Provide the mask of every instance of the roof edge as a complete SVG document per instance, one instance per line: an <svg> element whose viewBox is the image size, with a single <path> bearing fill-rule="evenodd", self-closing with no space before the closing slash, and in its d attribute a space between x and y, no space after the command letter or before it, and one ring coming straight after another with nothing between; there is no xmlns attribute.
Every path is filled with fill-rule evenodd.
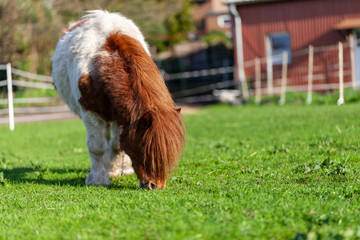
<svg viewBox="0 0 360 240"><path fill-rule="evenodd" d="M360 18L345 18L338 22L334 27L335 30L347 30L360 28Z"/></svg>

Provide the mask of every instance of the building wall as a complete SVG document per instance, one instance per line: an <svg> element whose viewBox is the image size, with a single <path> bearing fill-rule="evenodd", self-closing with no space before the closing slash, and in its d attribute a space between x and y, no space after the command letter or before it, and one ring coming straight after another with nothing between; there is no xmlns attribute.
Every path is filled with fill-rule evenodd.
<svg viewBox="0 0 360 240"><path fill-rule="evenodd" d="M218 18L222 17L221 16L221 13L220 15L216 15L208 16L205 21L206 23L207 28L207 32L218 31L222 31L226 33L228 35L230 35L231 29L231 24L222 26L219 25Z"/></svg>
<svg viewBox="0 0 360 240"><path fill-rule="evenodd" d="M202 21L211 10L211 5L209 1L204 1L206 2L196 4L192 9L191 12L192 18L196 21Z"/></svg>
<svg viewBox="0 0 360 240"><path fill-rule="evenodd" d="M223 0L213 0L209 1L211 2L211 7L212 11L221 12L227 12L229 11L228 7L224 2Z"/></svg>
<svg viewBox="0 0 360 240"><path fill-rule="evenodd" d="M256 57L265 57L266 53L265 44L265 38L268 33L275 33L286 32L290 33L292 51L308 48L309 45L318 46L334 45L340 41L346 42L346 34L334 30L335 25L345 18L360 18L360 0L294 0L292 1L286 1L248 5L238 5L238 11L242 20L243 43L244 51L244 61L252 60ZM300 61L293 61L288 67L301 64L306 65L307 58L305 57ZM248 68L247 73L252 72ZM349 57L348 54L343 57Z"/></svg>
<svg viewBox="0 0 360 240"><path fill-rule="evenodd" d="M335 44L339 41L344 41L346 38L334 30L334 26L344 18L360 17L360 1L356 0L317 0L307 1L301 0L299 1L290 1L258 4L243 6L239 6L238 10L242 20L243 27L244 49L245 61L252 59L257 56L260 57L265 57L265 36L270 33L275 32L289 32L291 36L291 41L292 49L295 50L306 48L310 43L314 46L321 46Z"/></svg>

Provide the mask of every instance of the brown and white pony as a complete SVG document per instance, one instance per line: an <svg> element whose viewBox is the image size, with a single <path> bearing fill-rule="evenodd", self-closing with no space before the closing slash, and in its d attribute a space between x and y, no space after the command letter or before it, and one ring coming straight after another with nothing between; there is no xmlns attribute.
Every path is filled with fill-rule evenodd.
<svg viewBox="0 0 360 240"><path fill-rule="evenodd" d="M157 67L151 58L147 46L141 33L132 21L119 14L111 13L104 11L92 11L80 21L72 24L58 42L53 58L53 77L54 85L65 102L69 105L70 109L80 116L87 130L87 144L92 163L92 167L85 184L106 185L111 183L108 177L116 177L129 169L121 169L127 160L124 152L131 158L132 166L140 181L140 187L148 189L165 188L167 175L177 164L178 159L182 152L185 139L184 128L179 108L175 106L162 77Z"/></svg>

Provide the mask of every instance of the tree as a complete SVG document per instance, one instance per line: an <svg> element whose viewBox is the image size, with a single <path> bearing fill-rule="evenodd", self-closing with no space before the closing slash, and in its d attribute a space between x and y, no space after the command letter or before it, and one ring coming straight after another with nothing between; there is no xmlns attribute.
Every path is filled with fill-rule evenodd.
<svg viewBox="0 0 360 240"><path fill-rule="evenodd" d="M191 7L191 3L190 0L183 0L183 6L181 10L168 18L165 21L165 25L168 35L170 36L166 43L169 46L173 45L187 38L185 35L186 34L192 30L193 30L193 23L192 18L190 12Z"/></svg>
<svg viewBox="0 0 360 240"><path fill-rule="evenodd" d="M0 63L6 63L12 61L12 56L22 49L18 45L15 38L16 34L14 32L17 23L19 18L20 18L21 12L18 5L15 1L5 0L0 2L0 59Z"/></svg>
<svg viewBox="0 0 360 240"><path fill-rule="evenodd" d="M62 30L68 26L68 22L77 20L85 14L86 10L97 9L104 9L115 12L120 12L134 21L140 28L151 45L155 45L158 49L163 50L167 47L178 41L170 38L186 33L193 28L190 13L190 0L118 0L119 1L107 0L100 1L94 0L83 0L79 1L59 0L1 0L0 5L0 64L11 62L13 66L21 69L48 75L51 73L51 63L50 59L56 44L61 34Z"/></svg>

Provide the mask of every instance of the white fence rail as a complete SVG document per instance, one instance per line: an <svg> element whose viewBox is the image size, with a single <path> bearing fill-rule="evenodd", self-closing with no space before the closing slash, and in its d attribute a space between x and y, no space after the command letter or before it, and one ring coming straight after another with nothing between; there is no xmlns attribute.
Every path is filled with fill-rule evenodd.
<svg viewBox="0 0 360 240"><path fill-rule="evenodd" d="M38 80L42 82L52 83L53 82L51 77L49 76L40 75L32 73L31 73L14 68L11 68L12 73L19 76L27 78L27 79Z"/></svg>
<svg viewBox="0 0 360 240"><path fill-rule="evenodd" d="M0 70L6 70L6 80L0 80L0 87L7 86L7 99L0 99L0 105L8 105L8 109L0 109L0 115L8 115L8 121L4 119L0 119L0 124L8 122L11 132L15 129L15 113L21 115L16 117L16 121L19 122L38 121L42 119L51 120L58 119L62 116L69 118L73 116L69 111L68 107L63 105L62 106L40 107L14 108L14 104L23 104L34 103L38 104L47 103L53 103L58 102L59 98L53 97L41 97L19 98L14 98L13 86L44 89L54 89L51 77L27 72L14 68L12 68L10 63L4 65L0 65ZM18 77L21 79L13 79L13 75ZM33 114L30 116L27 114Z"/></svg>

